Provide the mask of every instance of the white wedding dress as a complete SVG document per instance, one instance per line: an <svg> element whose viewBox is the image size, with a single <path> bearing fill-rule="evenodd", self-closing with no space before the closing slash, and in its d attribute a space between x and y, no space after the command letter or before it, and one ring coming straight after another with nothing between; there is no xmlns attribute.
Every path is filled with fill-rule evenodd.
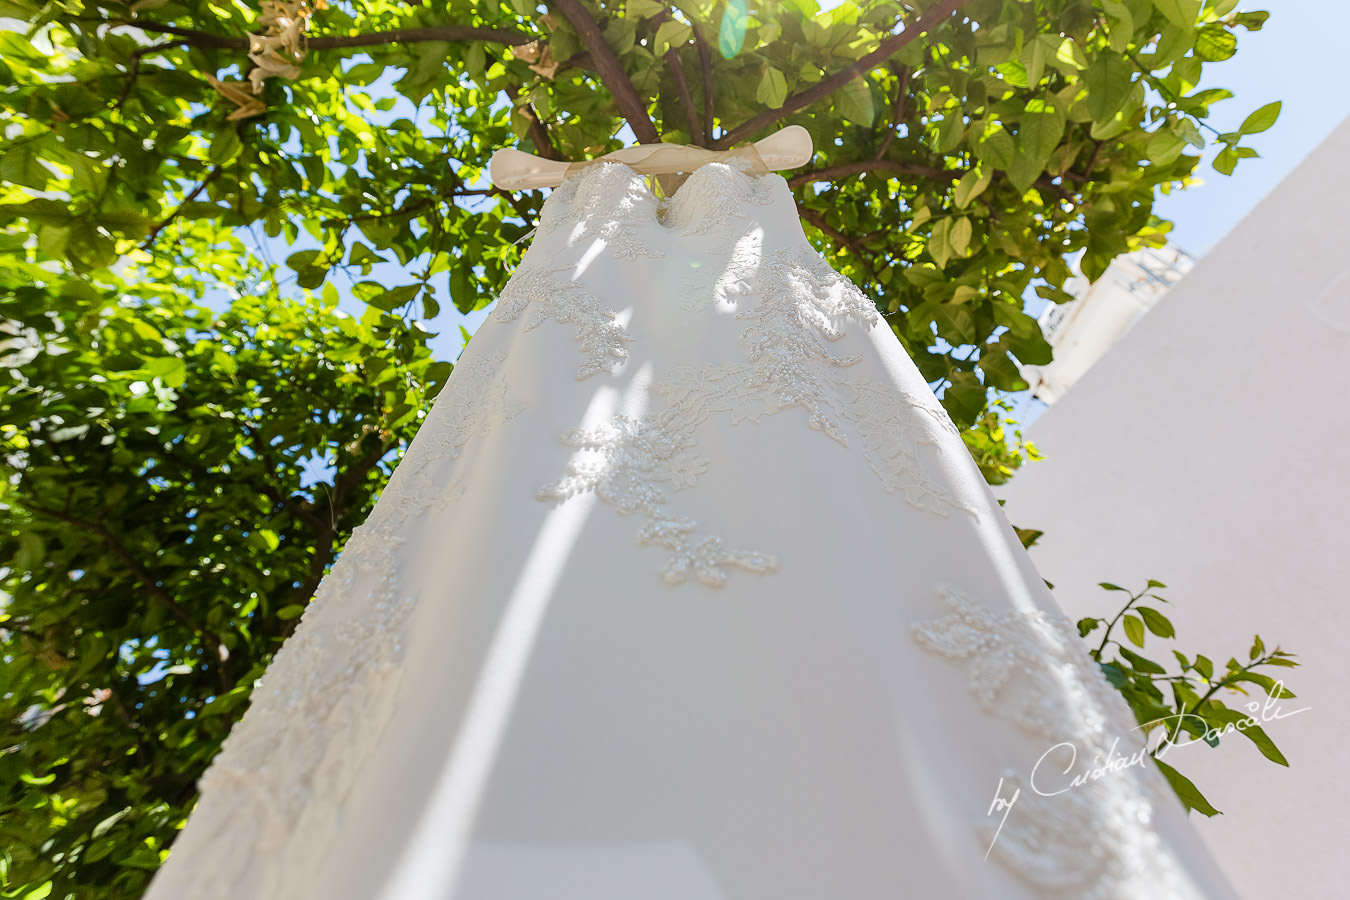
<svg viewBox="0 0 1350 900"><path fill-rule="evenodd" d="M873 305L805 241L787 182L717 161L698 168L672 199L660 201L628 165L602 162L571 174L546 200L534 242L454 371L368 521L357 530L203 780L201 799L147 897L160 900L892 900L904 898L1223 898L1235 896L1153 764L1129 757L1143 742L1130 714L1056 607L941 407Z"/></svg>

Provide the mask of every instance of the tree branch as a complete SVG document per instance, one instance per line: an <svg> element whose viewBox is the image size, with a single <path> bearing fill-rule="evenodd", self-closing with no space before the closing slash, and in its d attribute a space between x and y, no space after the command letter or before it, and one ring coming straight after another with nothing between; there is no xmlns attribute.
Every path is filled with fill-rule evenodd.
<svg viewBox="0 0 1350 900"><path fill-rule="evenodd" d="M117 537L100 522L93 522L60 510L24 503L24 507L30 511L75 526L96 536L131 573L151 597L165 607L172 615L199 635L214 655L221 690L228 690L234 685L229 673L228 652L217 635L196 622L189 611L175 600L130 553Z"/></svg>
<svg viewBox="0 0 1350 900"><path fill-rule="evenodd" d="M910 73L910 66L901 66L899 73L895 100L893 106L891 119L892 123L874 159L880 160L885 156L898 132L898 128L905 122L905 102L907 95Z"/></svg>
<svg viewBox="0 0 1350 900"><path fill-rule="evenodd" d="M392 441L383 440L376 451L367 454L334 478L330 495L330 508L328 520L319 520L319 527L315 529L315 548L305 580L292 591L290 604L306 604L318 588L328 564L335 558L333 543L349 511L346 507L349 493L380 461L393 445ZM281 634L283 640L293 633L299 622L299 617L285 621Z"/></svg>
<svg viewBox="0 0 1350 900"><path fill-rule="evenodd" d="M141 62L144 56L153 53L178 45L181 42L173 41L167 41L156 44L143 46L132 52L127 69L126 80L118 97L109 110L120 110L128 97L137 79Z"/></svg>
<svg viewBox="0 0 1350 900"><path fill-rule="evenodd" d="M580 35L590 52L601 80L613 97L621 114L627 121L640 143L659 143L660 136L622 63L606 41L600 27L579 0L553 0L553 4L560 10Z"/></svg>
<svg viewBox="0 0 1350 900"><path fill-rule="evenodd" d="M514 30L468 26L435 26L431 27L394 29L389 31L352 35L340 35L309 37L304 44L309 51L317 50L437 41L453 41L478 40L511 45L523 45L539 38ZM136 20L127 22L110 22L111 27L130 27L153 33L173 35L182 39L178 43L188 43L197 47L217 49L249 50L249 38L223 35L167 24ZM168 44L156 45L161 48Z"/></svg>
<svg viewBox="0 0 1350 900"><path fill-rule="evenodd" d="M547 128L540 119L533 105L527 103L522 109L522 113L529 122L529 137L534 144L538 155L548 159L559 159L560 155L557 151L548 132Z"/></svg>
<svg viewBox="0 0 1350 900"><path fill-rule="evenodd" d="M713 146L714 112L714 101L713 94L710 50L697 21L691 21L691 26L700 61L700 65L702 72L702 83L704 107L703 114L703 131L709 146Z"/></svg>
<svg viewBox="0 0 1350 900"><path fill-rule="evenodd" d="M842 244L850 250L857 262L867 270L874 280L878 277L869 260L869 252L854 239L830 225L820 214L799 202L796 205L800 216L829 237Z"/></svg>
<svg viewBox="0 0 1350 900"><path fill-rule="evenodd" d="M899 174L917 175L939 180L959 180L965 173L966 169L941 169L920 164L880 159L842 163L800 173L787 180L790 187L819 181L831 181L838 177L854 175L877 171Z"/></svg>
<svg viewBox="0 0 1350 900"><path fill-rule="evenodd" d="M671 46L664 55L665 61L672 74L680 103L689 126L691 139L695 145L707 147L710 139L701 126L693 101L691 91L676 49Z"/></svg>
<svg viewBox="0 0 1350 900"><path fill-rule="evenodd" d="M214 165L206 176L167 217L155 226L140 245L140 249L147 250L154 242L159 234L179 216L188 203L193 202L208 185L223 173L224 165Z"/></svg>
<svg viewBox="0 0 1350 900"><path fill-rule="evenodd" d="M723 149L828 96L853 78L871 70L956 11L966 0L941 0L908 23L904 31L881 42L877 48L846 68L826 77L809 88L787 98L781 107L764 111L723 135L715 144L715 149Z"/></svg>

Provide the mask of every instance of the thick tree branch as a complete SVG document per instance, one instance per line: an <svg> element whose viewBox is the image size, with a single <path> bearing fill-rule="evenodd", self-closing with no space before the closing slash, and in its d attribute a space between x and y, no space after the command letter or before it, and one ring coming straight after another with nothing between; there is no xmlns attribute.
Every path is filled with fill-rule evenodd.
<svg viewBox="0 0 1350 900"><path fill-rule="evenodd" d="M870 262L870 254L859 242L830 225L822 215L799 202L796 204L800 216L826 235L848 248L859 265L863 266L876 281L876 272Z"/></svg>
<svg viewBox="0 0 1350 900"><path fill-rule="evenodd" d="M939 180L959 180L965 173L966 169L941 169L920 164L880 159L849 162L803 172L788 179L789 187L795 187L809 183L823 181L832 181L839 177L861 174L876 171L898 174L916 175Z"/></svg>
<svg viewBox="0 0 1350 900"><path fill-rule="evenodd" d="M559 9L579 34L590 52L601 80L614 98L621 114L627 121L640 143L659 143L660 136L621 61L606 41L600 27L579 0L553 0L553 5Z"/></svg>
<svg viewBox="0 0 1350 900"><path fill-rule="evenodd" d="M676 87L679 100L689 127L692 143L702 147L708 146L709 140L702 127L693 102L691 91L676 49L671 46L664 55L665 62L671 73Z"/></svg>
<svg viewBox="0 0 1350 900"><path fill-rule="evenodd" d="M540 119L536 110L532 104L526 104L521 111L529 123L528 127L530 139L534 143L537 155L549 159L559 159L560 155L557 151L548 132L547 128Z"/></svg>
<svg viewBox="0 0 1350 900"><path fill-rule="evenodd" d="M435 26L419 28L394 29L389 31L352 35L317 36L308 38L305 43L308 50L317 50L437 41L454 41L477 40L510 45L523 45L539 38L515 30L465 26ZM130 27L153 33L175 35L182 41L172 43L187 43L197 47L217 49L249 50L249 38L215 34L168 24L135 20L127 22L111 22L112 27Z"/></svg>
<svg viewBox="0 0 1350 900"><path fill-rule="evenodd" d="M920 164L883 160L861 160L802 172L788 179L788 185L795 188L804 184L833 180L837 178L874 172L917 175L938 180L955 181L965 175L968 169L940 169ZM1062 185L1054 183L1050 178L1043 176L1034 181L1033 186L1049 191L1066 200L1072 200L1075 196L1073 192Z"/></svg>
<svg viewBox="0 0 1350 900"><path fill-rule="evenodd" d="M764 111L723 135L715 144L717 149L724 149L754 134L793 113L825 98L855 77L868 72L955 12L966 0L941 0L907 24L904 31L881 42L877 48L846 68L826 77L809 88L787 98L781 107Z"/></svg>

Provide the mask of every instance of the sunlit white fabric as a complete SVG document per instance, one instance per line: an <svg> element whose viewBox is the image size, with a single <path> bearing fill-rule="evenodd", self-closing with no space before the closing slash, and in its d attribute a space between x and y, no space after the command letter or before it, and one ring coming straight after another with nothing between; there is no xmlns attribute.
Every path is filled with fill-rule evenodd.
<svg viewBox="0 0 1350 900"><path fill-rule="evenodd" d="M1186 898L1234 896L1152 764L1118 766L1141 746L1128 709L1096 669L1034 570L949 419L872 303L806 242L785 180L721 163L703 165L672 198L660 201L632 168L609 162L576 171L547 199L532 246L463 356L369 520L359 528L254 694L253 704L202 781L202 799L149 893L150 900L891 900L902 898ZM1106 776L1055 793L1094 765Z"/></svg>

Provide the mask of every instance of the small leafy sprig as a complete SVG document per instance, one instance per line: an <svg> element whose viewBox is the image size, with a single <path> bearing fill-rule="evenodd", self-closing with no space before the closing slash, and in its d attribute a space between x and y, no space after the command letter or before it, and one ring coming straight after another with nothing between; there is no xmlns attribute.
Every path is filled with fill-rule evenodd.
<svg viewBox="0 0 1350 900"><path fill-rule="evenodd" d="M1171 640L1177 636L1172 622L1153 605L1144 605L1145 601L1169 602L1155 591L1167 585L1151 579L1143 590L1136 593L1112 583L1101 582L1102 589L1127 593L1130 599L1111 620L1089 617L1078 620L1078 633L1091 644L1097 639L1094 633L1103 628L1100 641L1088 651L1108 680L1123 696L1146 733L1158 737L1150 755L1185 806L1209 817L1220 813L1189 779L1159 758L1186 736L1217 748L1221 735L1236 731L1252 741L1266 758L1286 767L1290 764L1254 717L1226 706L1220 693L1237 693L1250 697L1248 686L1259 688L1269 700L1247 702L1247 709L1269 708L1270 701L1293 698L1295 694L1259 668L1297 666L1294 655L1277 647L1268 651L1259 635L1255 636L1246 663L1230 657L1220 673L1210 658L1197 654L1193 659L1175 649L1171 650L1180 668L1179 674L1169 674L1166 668L1112 636L1118 625L1129 643L1142 650L1148 635Z"/></svg>

